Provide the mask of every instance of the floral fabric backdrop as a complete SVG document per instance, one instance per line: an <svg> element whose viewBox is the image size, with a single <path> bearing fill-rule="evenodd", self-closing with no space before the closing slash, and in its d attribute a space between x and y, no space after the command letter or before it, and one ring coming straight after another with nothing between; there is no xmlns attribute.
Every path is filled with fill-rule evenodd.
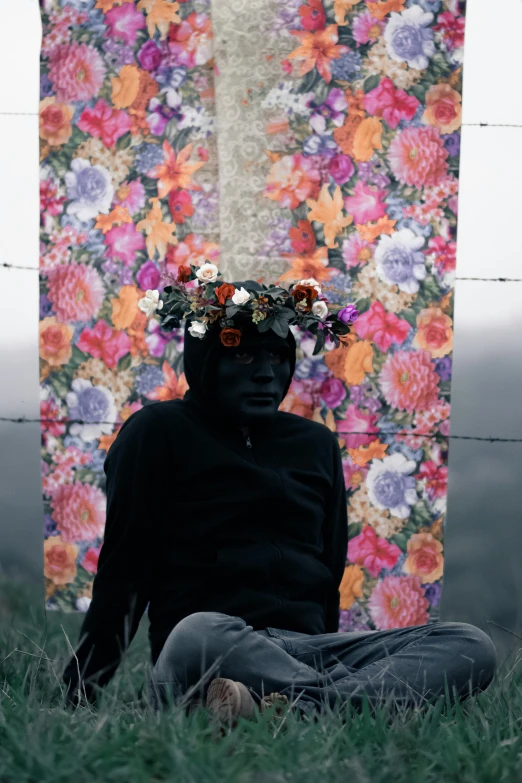
<svg viewBox="0 0 522 783"><path fill-rule="evenodd" d="M443 535L446 506L464 30L464 3L453 0L252 0L41 0L43 28L41 63L41 254L40 341L43 494L45 510L44 562L48 609L87 610L105 523L104 459L123 421L145 404L184 396L183 335L163 332L154 316L149 321L136 304L148 288L162 290L161 270L209 260L218 264L227 279L254 278L269 283L315 277L329 298L355 301L361 313L349 345L312 358L313 340L301 335L295 379L282 409L322 422L338 435L345 470L350 538L341 593L341 630L386 629L427 623L438 616L444 560Z"/></svg>

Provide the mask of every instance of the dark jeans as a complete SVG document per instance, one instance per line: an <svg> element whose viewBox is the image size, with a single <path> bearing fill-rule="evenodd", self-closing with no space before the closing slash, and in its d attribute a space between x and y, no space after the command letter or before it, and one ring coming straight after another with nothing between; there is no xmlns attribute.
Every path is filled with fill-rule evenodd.
<svg viewBox="0 0 522 783"><path fill-rule="evenodd" d="M486 633L466 623L438 622L427 625L382 631L362 631L314 635L274 628L254 631L243 619L216 612L201 612L187 616L171 632L153 670L149 685L149 695L156 710L169 702L169 693L175 704L184 705L203 700L211 680L217 677L226 677L244 683L257 701L271 692L278 692L288 697L302 713L321 711L325 704L331 706L348 701L359 711L366 695L371 710L392 700L395 707L421 707L445 691L446 680L450 698L462 700L486 688L492 680L496 664L495 647Z"/></svg>

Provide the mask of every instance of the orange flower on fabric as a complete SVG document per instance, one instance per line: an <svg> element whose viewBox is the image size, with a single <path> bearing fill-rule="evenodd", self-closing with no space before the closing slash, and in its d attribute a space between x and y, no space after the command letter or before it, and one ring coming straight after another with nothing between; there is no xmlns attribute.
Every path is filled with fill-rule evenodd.
<svg viewBox="0 0 522 783"><path fill-rule="evenodd" d="M234 294L236 290L234 286L230 284L225 283L215 288L215 293L217 297L219 302L224 305L228 299L230 299Z"/></svg>
<svg viewBox="0 0 522 783"><path fill-rule="evenodd" d="M227 347L236 347L240 345L241 339L242 334L240 330L228 327L223 329L220 333L220 339L222 344Z"/></svg>
<svg viewBox="0 0 522 783"><path fill-rule="evenodd" d="M97 0L95 8L102 10L103 13L108 13L106 12L110 10L116 5L121 6L122 4L127 3L134 2L134 0Z"/></svg>
<svg viewBox="0 0 522 783"><path fill-rule="evenodd" d="M375 117L368 117L359 124L355 132L353 142L353 156L358 162L369 161L373 154L375 149L382 149L381 136L382 138L382 125L380 120Z"/></svg>
<svg viewBox="0 0 522 783"><path fill-rule="evenodd" d="M422 120L425 124L433 125L439 129L442 134L448 134L454 132L461 126L462 116L461 96L457 91L453 90L449 84L445 83L440 83L430 87L426 93L425 100L427 107L423 115Z"/></svg>
<svg viewBox="0 0 522 783"><path fill-rule="evenodd" d="M314 278L319 282L329 281L336 270L328 267L328 252L326 247L317 247L314 253L302 256L293 257L291 260L292 268L279 277L278 282L293 281L297 280Z"/></svg>
<svg viewBox="0 0 522 783"><path fill-rule="evenodd" d="M373 349L369 341L358 341L347 347L342 346L330 351L325 355L324 360L328 368L333 372L334 376L342 380L348 385L360 385L364 380L366 374L373 371Z"/></svg>
<svg viewBox="0 0 522 783"><path fill-rule="evenodd" d="M146 243L149 259L153 259L156 249L162 261L164 259L168 245L177 245L177 238L174 236L176 228L174 223L164 223L159 198L151 198L150 201L154 204L144 220L139 221L136 227L139 231L145 231L146 235Z"/></svg>
<svg viewBox="0 0 522 783"><path fill-rule="evenodd" d="M366 0L366 5L373 17L381 21L391 12L401 12L404 8L406 0L384 0L382 1Z"/></svg>
<svg viewBox="0 0 522 783"><path fill-rule="evenodd" d="M386 455L386 451L388 447L388 444L382 444L378 439L367 446L361 446L355 449L348 448L348 451L353 462L362 467L373 459L383 459Z"/></svg>
<svg viewBox="0 0 522 783"><path fill-rule="evenodd" d="M39 325L39 346L40 357L52 367L58 367L68 363L72 355L71 341L74 333L74 331L69 325L58 322L55 316L51 316L43 319Z"/></svg>
<svg viewBox="0 0 522 783"><path fill-rule="evenodd" d="M324 224L324 229L325 239L327 247L333 248L338 246L335 241L335 237L339 234L343 232L344 228L353 222L353 216L343 216L344 203L340 187L336 187L333 197L329 193L327 183L322 187L318 200L307 199L306 203L312 209L308 214L308 220L318 222Z"/></svg>
<svg viewBox="0 0 522 783"><path fill-rule="evenodd" d="M104 235L115 225L121 226L124 223L132 223L133 221L126 207L117 206L107 215L103 214L99 214L95 226L96 229L100 229Z"/></svg>
<svg viewBox="0 0 522 783"><path fill-rule="evenodd" d="M438 307L431 307L421 311L417 316L417 333L413 342L413 346L420 349L429 351L433 358L440 358L450 353L453 345L453 340L452 319Z"/></svg>
<svg viewBox="0 0 522 783"><path fill-rule="evenodd" d="M407 550L408 556L403 567L403 571L408 574L412 574L419 577L422 583L432 583L442 578L444 565L443 548L442 544L429 533L419 533L411 536L407 544Z"/></svg>
<svg viewBox="0 0 522 783"><path fill-rule="evenodd" d="M299 76L302 76L316 67L321 76L328 84L332 78L330 66L331 60L339 58L342 54L349 51L348 47L337 44L338 38L338 30L337 25L329 25L325 29L315 32L291 31L292 35L300 39L301 45L288 55L288 59L302 59L299 69Z"/></svg>
<svg viewBox="0 0 522 783"><path fill-rule="evenodd" d="M191 182L191 175L204 165L202 161L191 163L187 162L190 157L193 146L191 143L184 147L177 155L167 140L165 139L162 146L165 158L163 163L159 164L152 169L150 176L158 179L158 194L159 198L163 198L169 194L172 190L177 188L189 190L200 190L201 187Z"/></svg>
<svg viewBox="0 0 522 783"><path fill-rule="evenodd" d="M39 126L39 136L51 146L59 146L67 142L70 138L72 134L72 128L71 123L74 113L74 108L64 103L58 102L55 97L47 97L40 102Z"/></svg>
<svg viewBox="0 0 522 783"><path fill-rule="evenodd" d="M121 288L118 298L111 298L112 312L112 322L115 328L120 329L128 329L132 324L138 312L138 301L144 296L143 292L134 285L126 285Z"/></svg>
<svg viewBox="0 0 522 783"><path fill-rule="evenodd" d="M343 25L347 24L345 17L347 12L353 7L358 4L361 0L334 0L334 6L335 20L338 25Z"/></svg>
<svg viewBox="0 0 522 783"><path fill-rule="evenodd" d="M178 399L182 399L188 389L188 386L184 372L178 377L167 361L163 361L162 370L165 377L165 385L157 387L146 395L148 399L159 401L165 401Z"/></svg>
<svg viewBox="0 0 522 783"><path fill-rule="evenodd" d="M77 574L76 557L77 559L79 549L76 545L63 542L60 535L47 538L44 542L44 576L57 586L65 585L73 582Z"/></svg>
<svg viewBox="0 0 522 783"><path fill-rule="evenodd" d="M365 225L356 224L356 228L361 238L362 239L368 242L374 242L376 238L383 234L390 235L394 234L394 227L397 221L395 220L391 220L386 216L384 216L375 223L369 223Z"/></svg>
<svg viewBox="0 0 522 783"><path fill-rule="evenodd" d="M347 610L351 608L356 598L361 598L363 595L362 587L364 582L364 573L360 565L350 565L345 567L344 574L339 588L340 596L340 610Z"/></svg>
<svg viewBox="0 0 522 783"><path fill-rule="evenodd" d="M119 77L112 77L112 94L111 99L113 104L116 109L125 109L132 105L136 99L138 95L140 84L140 70L135 64L127 64L119 71Z"/></svg>
<svg viewBox="0 0 522 783"><path fill-rule="evenodd" d="M136 6L137 10L145 10L147 17L147 28L150 38L154 37L155 30L156 26L160 33L160 40L165 39L169 30L170 24L181 24L181 19L177 13L180 7L178 2L172 2L169 0L140 0Z"/></svg>

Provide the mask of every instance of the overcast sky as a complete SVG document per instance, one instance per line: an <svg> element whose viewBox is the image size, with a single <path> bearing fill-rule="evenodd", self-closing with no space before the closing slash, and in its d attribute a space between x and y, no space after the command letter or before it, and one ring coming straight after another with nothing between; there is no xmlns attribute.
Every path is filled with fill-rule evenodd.
<svg viewBox="0 0 522 783"><path fill-rule="evenodd" d="M494 13L490 0L470 0L468 7L465 49L463 116L457 267L458 277L522 277L522 263L519 237L522 212L522 127L477 127L474 123L522 124L521 53L522 1L502 0L502 13ZM0 417L39 416L38 343L38 273L2 268L2 262L38 268L38 101L40 26L38 0L1 0L0 57ZM518 607L522 605L522 445L454 440L450 441L450 474L446 541L446 569L442 605L442 618L467 620L485 627L488 620L522 631ZM452 395L452 434L522 439L522 283L507 283L460 281L456 284L454 373ZM42 572L42 520L38 425L0 422L0 565L10 568L15 565L39 578ZM500 646L510 635L489 626Z"/></svg>

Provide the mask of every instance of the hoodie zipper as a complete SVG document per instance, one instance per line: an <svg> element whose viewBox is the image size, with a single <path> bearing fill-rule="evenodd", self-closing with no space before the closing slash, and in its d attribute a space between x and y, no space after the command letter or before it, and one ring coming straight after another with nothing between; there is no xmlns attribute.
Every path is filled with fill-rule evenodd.
<svg viewBox="0 0 522 783"><path fill-rule="evenodd" d="M250 449L252 448L252 444L249 434L246 438L246 447Z"/></svg>

